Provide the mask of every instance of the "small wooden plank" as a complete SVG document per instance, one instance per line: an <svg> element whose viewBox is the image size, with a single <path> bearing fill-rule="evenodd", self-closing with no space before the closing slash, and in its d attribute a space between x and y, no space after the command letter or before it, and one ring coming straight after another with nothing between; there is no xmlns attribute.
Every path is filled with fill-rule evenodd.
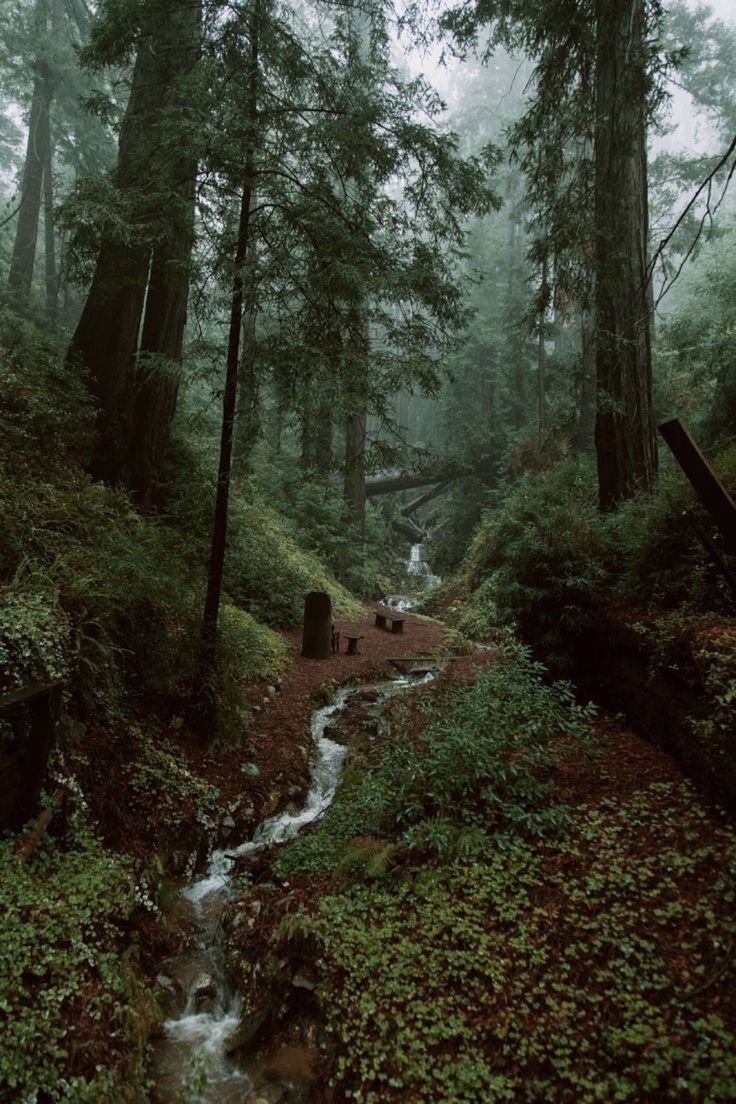
<svg viewBox="0 0 736 1104"><path fill-rule="evenodd" d="M53 681L51 682L36 682L0 695L0 717L11 715L34 700L49 693L62 685L61 681Z"/></svg>

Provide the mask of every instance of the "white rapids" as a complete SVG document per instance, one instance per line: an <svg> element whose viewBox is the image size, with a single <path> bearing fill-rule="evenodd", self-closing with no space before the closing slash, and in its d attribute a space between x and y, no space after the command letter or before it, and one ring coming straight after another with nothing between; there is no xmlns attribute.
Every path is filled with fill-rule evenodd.
<svg viewBox="0 0 736 1104"><path fill-rule="evenodd" d="M409 558L405 565L407 580L407 593L389 595L385 600L385 604L399 612L408 612L415 606L420 593L428 587L436 585L441 581L439 577L433 573L430 566L424 557L424 547L422 541L411 545Z"/></svg>

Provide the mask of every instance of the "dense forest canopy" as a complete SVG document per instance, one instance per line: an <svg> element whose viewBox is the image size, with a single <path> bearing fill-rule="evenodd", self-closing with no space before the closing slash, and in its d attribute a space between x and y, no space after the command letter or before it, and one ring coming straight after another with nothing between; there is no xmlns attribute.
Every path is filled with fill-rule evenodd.
<svg viewBox="0 0 736 1104"><path fill-rule="evenodd" d="M2 0L0 30L0 969L0 1005L11 1025L0 1047L0 1101L21 1104L292 1103L736 1100L734 741L736 722L736 23L730 0L458 0L227 0Z"/></svg>

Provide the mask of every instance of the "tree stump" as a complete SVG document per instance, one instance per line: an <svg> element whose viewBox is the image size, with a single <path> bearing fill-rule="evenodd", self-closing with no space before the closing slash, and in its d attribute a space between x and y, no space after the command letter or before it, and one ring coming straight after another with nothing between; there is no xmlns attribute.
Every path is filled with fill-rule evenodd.
<svg viewBox="0 0 736 1104"><path fill-rule="evenodd" d="M331 600L329 594L322 592L309 592L305 598L302 650L302 656L309 658L326 659L330 658L332 647L332 621Z"/></svg>

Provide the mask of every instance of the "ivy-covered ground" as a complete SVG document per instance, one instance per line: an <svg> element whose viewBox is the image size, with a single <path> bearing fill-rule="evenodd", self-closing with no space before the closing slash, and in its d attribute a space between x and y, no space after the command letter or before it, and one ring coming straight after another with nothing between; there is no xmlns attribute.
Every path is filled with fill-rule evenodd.
<svg viewBox="0 0 736 1104"><path fill-rule="evenodd" d="M421 710L397 706L389 730L372 739L356 732L346 784L323 823L281 855L275 869L283 891L266 896L260 931L239 938L237 912L257 890L246 891L235 909L233 954L247 980L255 946L281 958L305 952L318 960L324 1075L332 1079L335 1100L377 1104L478 1104L499 1101L731 1101L736 1099L736 999L733 994L736 938L736 833L728 819L709 810L670 759L618 725L604 723L578 707L559 684L551 686L524 652L508 647L465 685L446 684L426 694Z"/></svg>

